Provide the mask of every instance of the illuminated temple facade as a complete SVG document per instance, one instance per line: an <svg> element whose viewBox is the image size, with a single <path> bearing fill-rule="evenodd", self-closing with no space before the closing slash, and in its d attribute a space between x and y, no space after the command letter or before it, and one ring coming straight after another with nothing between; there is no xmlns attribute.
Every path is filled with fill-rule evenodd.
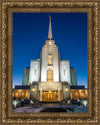
<svg viewBox="0 0 100 125"><path fill-rule="evenodd" d="M76 69L70 67L70 61L68 60L61 60L60 57L60 53L57 46L56 45L54 39L53 41L51 22L51 18L50 16L49 22L49 26L48 37L43 47L40 55L40 59L36 60L31 60L30 67L25 68L24 70L23 77L22 86L29 86L29 88L27 91L28 96L25 98L30 98L30 102L38 101L47 101L45 102L52 101L50 102L54 101L55 102L65 100L72 98L75 96L75 91L71 90L71 86L77 86L77 80ZM76 98L79 96L80 98L79 93L81 96L81 90L80 92L78 88L78 96L74 98L78 99ZM87 96L85 91L85 93L85 99ZM18 89L14 90L17 91ZM74 93L73 95L71 94Z"/></svg>

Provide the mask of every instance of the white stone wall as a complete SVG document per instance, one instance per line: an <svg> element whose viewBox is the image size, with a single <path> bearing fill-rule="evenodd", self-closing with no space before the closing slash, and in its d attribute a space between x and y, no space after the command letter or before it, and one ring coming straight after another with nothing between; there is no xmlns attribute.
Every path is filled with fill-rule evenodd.
<svg viewBox="0 0 100 125"><path fill-rule="evenodd" d="M48 61L49 47L48 45L47 47L43 47L42 49L41 60L42 58L41 65L41 82L46 82L47 80L47 75ZM57 56L59 56L58 52L58 48L56 47L51 47L52 54L52 58L53 72L53 80L54 82L58 82L59 80L59 57Z"/></svg>
<svg viewBox="0 0 100 125"><path fill-rule="evenodd" d="M32 84L32 82L37 81L41 80L40 79L40 60L31 60L30 69L29 83L30 84ZM35 75L35 71L36 69L36 73Z"/></svg>
<svg viewBox="0 0 100 125"><path fill-rule="evenodd" d="M58 52L58 48L57 47L53 47L52 50L52 55L53 69L53 80L54 82L58 82L59 80L59 57L57 56L59 56Z"/></svg>
<svg viewBox="0 0 100 125"><path fill-rule="evenodd" d="M42 60L41 61L41 80L42 82L46 82L47 80L47 71L48 57L48 47L42 47L42 51L41 54L42 52L41 57Z"/></svg>
<svg viewBox="0 0 100 125"><path fill-rule="evenodd" d="M60 82L42 82L44 83L39 83L39 88L37 89L41 90L41 88L45 91L49 91L49 90L53 91L57 91L59 87L59 90L62 90L62 83Z"/></svg>
<svg viewBox="0 0 100 125"><path fill-rule="evenodd" d="M61 85L63 86L63 100L67 100L70 96L70 86L65 84Z"/></svg>
<svg viewBox="0 0 100 125"><path fill-rule="evenodd" d="M34 84L30 85L30 99L31 99L34 100L32 99L37 100L38 96L38 84ZM33 90L34 88L34 92Z"/></svg>
<svg viewBox="0 0 100 125"><path fill-rule="evenodd" d="M71 83L70 70L70 64L69 60L60 60L60 78L61 82L68 82L69 86ZM65 73L64 75L64 71L65 69Z"/></svg>

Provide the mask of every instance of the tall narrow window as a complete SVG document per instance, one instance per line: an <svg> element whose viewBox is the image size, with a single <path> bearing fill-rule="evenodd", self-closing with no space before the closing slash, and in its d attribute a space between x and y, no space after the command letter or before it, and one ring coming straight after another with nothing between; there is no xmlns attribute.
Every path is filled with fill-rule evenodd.
<svg viewBox="0 0 100 125"><path fill-rule="evenodd" d="M37 70L35 68L35 74L34 72L35 76L37 74Z"/></svg>
<svg viewBox="0 0 100 125"><path fill-rule="evenodd" d="M51 46L49 46L49 55L51 55Z"/></svg>
<svg viewBox="0 0 100 125"><path fill-rule="evenodd" d="M28 73L28 78L29 80L30 71Z"/></svg>
<svg viewBox="0 0 100 125"><path fill-rule="evenodd" d="M29 85L29 80L30 70L28 73L28 80L27 85Z"/></svg>
<svg viewBox="0 0 100 125"><path fill-rule="evenodd" d="M48 82L52 82L53 80L53 70L47 70L47 80Z"/></svg>
<svg viewBox="0 0 100 125"><path fill-rule="evenodd" d="M65 69L64 71L64 77L65 75Z"/></svg>
<svg viewBox="0 0 100 125"><path fill-rule="evenodd" d="M48 57L48 65L52 65L52 56L50 54Z"/></svg>

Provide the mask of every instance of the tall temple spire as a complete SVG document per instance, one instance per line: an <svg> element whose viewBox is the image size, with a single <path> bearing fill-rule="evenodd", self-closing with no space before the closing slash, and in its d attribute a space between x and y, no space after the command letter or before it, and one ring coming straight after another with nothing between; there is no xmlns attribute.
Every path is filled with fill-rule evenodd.
<svg viewBox="0 0 100 125"><path fill-rule="evenodd" d="M51 16L49 16L49 28L48 35L48 39L52 39L52 34L51 21Z"/></svg>

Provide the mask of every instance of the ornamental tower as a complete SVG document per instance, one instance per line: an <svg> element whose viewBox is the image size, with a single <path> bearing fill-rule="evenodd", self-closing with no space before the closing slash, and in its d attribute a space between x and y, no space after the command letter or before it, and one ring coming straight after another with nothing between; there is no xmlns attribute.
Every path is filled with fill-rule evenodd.
<svg viewBox="0 0 100 125"><path fill-rule="evenodd" d="M48 37L46 41L44 46L42 47L41 58L41 81L44 82L58 82L59 80L59 53L58 48L55 44L55 41L53 40L52 33L51 21L51 17L49 15L49 24Z"/></svg>

